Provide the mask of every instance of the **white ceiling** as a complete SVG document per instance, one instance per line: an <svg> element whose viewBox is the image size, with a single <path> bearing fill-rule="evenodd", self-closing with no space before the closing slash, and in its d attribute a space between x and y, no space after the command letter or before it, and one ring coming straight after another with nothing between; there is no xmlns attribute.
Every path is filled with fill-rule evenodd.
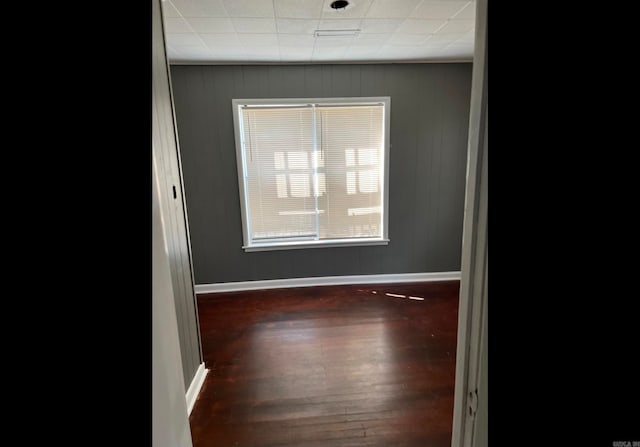
<svg viewBox="0 0 640 447"><path fill-rule="evenodd" d="M169 61L173 63L278 63L418 61L453 61L472 60L474 43L475 1L445 0L350 0L346 9L334 10L330 6L333 0L167 0L162 2ZM355 37L314 37L314 30L360 29Z"/></svg>

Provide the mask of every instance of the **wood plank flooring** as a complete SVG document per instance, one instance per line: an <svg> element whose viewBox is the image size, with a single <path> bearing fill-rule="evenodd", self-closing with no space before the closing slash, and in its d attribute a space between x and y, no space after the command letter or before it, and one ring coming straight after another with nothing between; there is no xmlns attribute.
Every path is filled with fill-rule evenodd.
<svg viewBox="0 0 640 447"><path fill-rule="evenodd" d="M357 446L450 447L453 405L459 281L406 284L310 287L198 295L198 305L205 365L210 371L190 417L194 447L353 447Z"/></svg>

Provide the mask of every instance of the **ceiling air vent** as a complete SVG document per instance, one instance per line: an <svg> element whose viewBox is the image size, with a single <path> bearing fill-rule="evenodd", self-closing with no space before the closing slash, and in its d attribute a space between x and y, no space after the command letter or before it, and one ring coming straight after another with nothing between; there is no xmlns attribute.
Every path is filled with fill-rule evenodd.
<svg viewBox="0 0 640 447"><path fill-rule="evenodd" d="M327 37L352 37L357 36L361 29L342 29L340 30L315 30L314 35L316 38Z"/></svg>

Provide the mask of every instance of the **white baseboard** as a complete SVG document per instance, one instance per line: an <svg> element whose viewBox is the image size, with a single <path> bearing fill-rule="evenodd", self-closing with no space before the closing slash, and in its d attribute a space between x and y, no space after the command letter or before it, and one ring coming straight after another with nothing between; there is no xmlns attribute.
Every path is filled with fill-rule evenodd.
<svg viewBox="0 0 640 447"><path fill-rule="evenodd" d="M195 290L196 294L204 294L209 293L266 289L315 286L336 285L369 284L414 282L460 280L460 271L454 271L451 272L411 273L394 274L360 275L317 277L297 278L224 283L202 284L195 285Z"/></svg>
<svg viewBox="0 0 640 447"><path fill-rule="evenodd" d="M201 389L207 374L209 370L204 367L205 363L201 363L198 368L190 385L186 393L186 399L188 414L190 415L199 393Z"/></svg>

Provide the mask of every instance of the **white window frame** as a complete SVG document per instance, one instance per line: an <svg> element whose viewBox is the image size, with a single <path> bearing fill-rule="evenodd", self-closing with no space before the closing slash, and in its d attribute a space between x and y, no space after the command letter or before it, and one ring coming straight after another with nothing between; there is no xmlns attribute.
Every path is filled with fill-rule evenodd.
<svg viewBox="0 0 640 447"><path fill-rule="evenodd" d="M388 231L389 198L388 200L389 178L390 119L390 97L385 97L315 98L249 99L232 99L232 105L236 150L236 154L243 234L243 248L246 252L311 248L355 246L384 245L389 244ZM382 225L381 237L373 238L328 239L316 240L253 242L250 237L250 233L248 217L248 201L246 187L246 158L243 149L242 133L240 127L241 122L240 111L243 106L272 106L276 105L289 106L308 104L335 105L345 105L352 104L365 105L384 104L384 118L383 139L384 143L383 162Z"/></svg>

